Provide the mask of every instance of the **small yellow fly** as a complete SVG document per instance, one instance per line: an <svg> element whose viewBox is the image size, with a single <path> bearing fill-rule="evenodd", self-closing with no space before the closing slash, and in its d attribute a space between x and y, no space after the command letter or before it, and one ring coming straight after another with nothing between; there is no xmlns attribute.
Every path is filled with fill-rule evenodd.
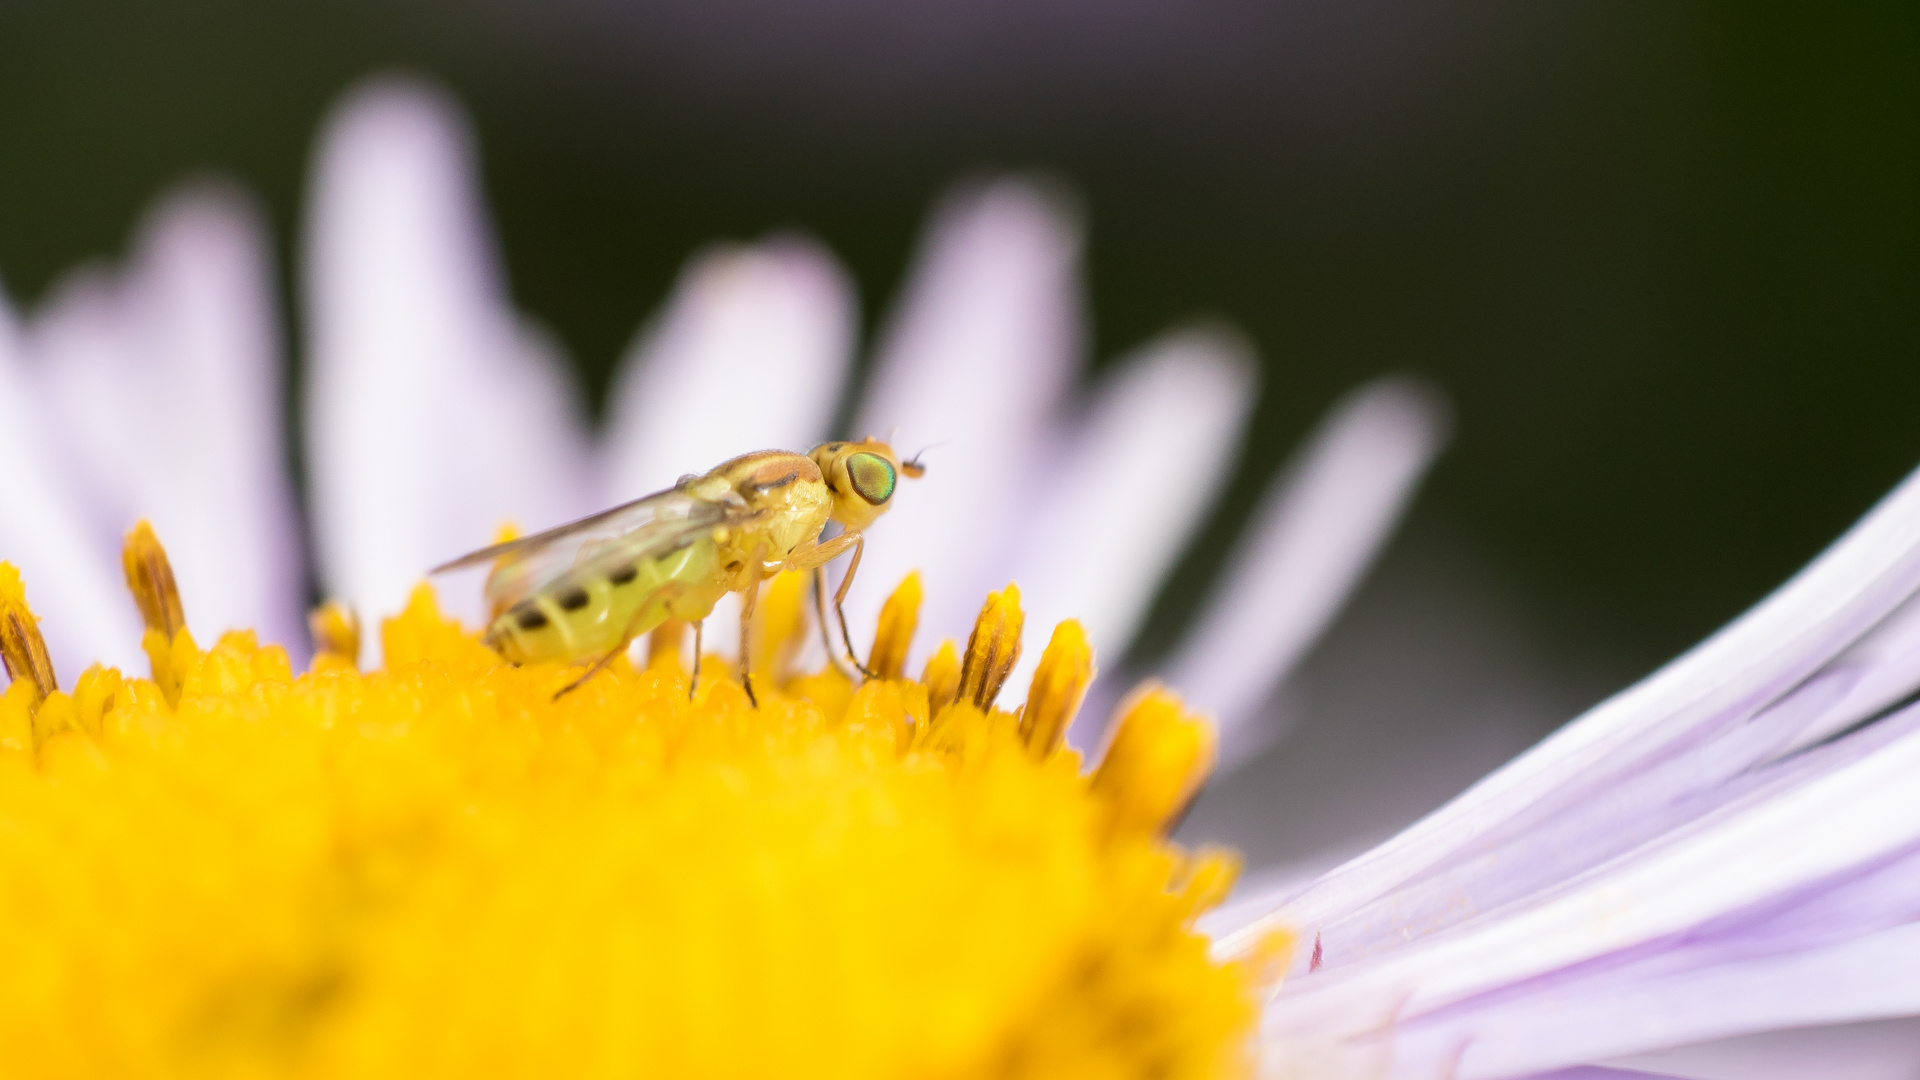
<svg viewBox="0 0 1920 1080"><path fill-rule="evenodd" d="M902 462L888 444L869 438L859 442L826 442L805 455L767 450L735 457L703 475L686 475L673 487L556 528L478 550L435 568L433 574L492 562L486 588L492 619L484 640L510 662L597 660L585 673L558 693L565 694L611 662L631 641L671 618L694 624L698 654L700 625L725 593L742 592L741 653L744 657L760 581L785 570L816 570L851 548L853 560L833 600L848 658L864 674L869 674L852 650L842 606L864 550L863 531L888 508L901 474L918 479L925 471L917 459ZM829 520L842 524L843 532L823 542L818 538ZM824 618L824 579L816 576L816 598ZM742 685L758 706L745 667Z"/></svg>

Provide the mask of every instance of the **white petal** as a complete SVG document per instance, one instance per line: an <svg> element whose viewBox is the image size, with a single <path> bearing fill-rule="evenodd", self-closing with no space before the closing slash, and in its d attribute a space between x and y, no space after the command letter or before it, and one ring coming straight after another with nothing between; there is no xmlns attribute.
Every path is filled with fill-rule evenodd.
<svg viewBox="0 0 1920 1080"><path fill-rule="evenodd" d="M851 358L857 315L852 284L828 252L811 242L787 236L751 246L714 248L695 257L683 273L665 310L646 327L626 357L612 395L606 461L610 484L603 497L609 505L672 485L682 474L702 472L737 454L772 448L804 451L826 437Z"/></svg>
<svg viewBox="0 0 1920 1080"><path fill-rule="evenodd" d="M1056 464L1048 469L1033 518L1021 527L1012 578L1020 584L1028 621L1027 647L1009 682L1008 703L1018 703L1055 623L1078 617L1103 665L1116 665L1134 636L1166 572L1191 537L1230 474L1255 395L1257 373L1249 345L1236 335L1216 330L1191 330L1170 334L1147 345L1101 381Z"/></svg>
<svg viewBox="0 0 1920 1080"><path fill-rule="evenodd" d="M468 129L454 106L437 92L409 82L380 82L352 92L327 121L310 186L304 286L310 335L307 422L318 555L328 590L355 603L367 619L395 611L428 567L486 542L505 520L530 530L558 523L585 510L583 425L575 391L551 344L516 316L506 292L480 198ZM462 587L449 596L449 608L472 617L478 610L477 590Z"/></svg>
<svg viewBox="0 0 1920 1080"><path fill-rule="evenodd" d="M1609 1063L1621 1069L1648 1070L1685 1076L1697 1080L1907 1080L1920 1075L1920 1019L1900 1018L1886 1020L1774 1030L1617 1059Z"/></svg>
<svg viewBox="0 0 1920 1080"><path fill-rule="evenodd" d="M987 589L1003 586L1016 517L1033 495L1037 463L1045 461L1046 435L1061 396L1081 365L1084 324L1078 275L1080 232L1076 219L1059 200L1023 182L1003 181L954 196L937 213L882 348L853 434L893 438L905 454L935 443L925 479L903 485L886 516L871 529L862 567L847 607L858 649L864 650L882 601L908 571L924 571L925 601L919 647L927 653L942 635L964 639Z"/></svg>
<svg viewBox="0 0 1920 1080"><path fill-rule="evenodd" d="M1274 732L1259 730L1261 707L1331 621L1384 544L1447 435L1446 410L1430 390L1401 379L1385 379L1362 388L1339 403L1287 469L1273 483L1207 601L1193 631L1164 668L1166 680L1221 723L1223 768L1259 749Z"/></svg>
<svg viewBox="0 0 1920 1080"><path fill-rule="evenodd" d="M57 676L69 687L86 666L97 661L130 669L139 657L140 624L135 609L120 583L118 555L88 523L75 498L77 491L45 423L45 409L24 367L18 333L10 307L0 294L0 459L7 463L0 471L0 559L15 564L23 576L29 602L39 617Z"/></svg>
<svg viewBox="0 0 1920 1080"><path fill-rule="evenodd" d="M1654 675L1599 706L1395 838L1328 875L1286 905L1277 917L1312 932L1394 889L1429 868L1449 861L1503 829L1509 832L1563 809L1568 799L1642 770L1644 763L1658 761L1683 740L1689 745L1734 728L1781 698L1869 632L1920 586L1920 473L1910 477L1817 560L1747 614Z"/></svg>
<svg viewBox="0 0 1920 1080"><path fill-rule="evenodd" d="M32 325L27 340L52 424L62 433L94 523L109 547L140 518L148 518L167 547L191 627L209 642L224 629L253 628L266 639L305 648L300 616L304 589L282 434L281 361L264 227L242 198L226 189L204 188L180 192L163 202L143 225L129 269L114 279L92 271L67 280Z"/></svg>

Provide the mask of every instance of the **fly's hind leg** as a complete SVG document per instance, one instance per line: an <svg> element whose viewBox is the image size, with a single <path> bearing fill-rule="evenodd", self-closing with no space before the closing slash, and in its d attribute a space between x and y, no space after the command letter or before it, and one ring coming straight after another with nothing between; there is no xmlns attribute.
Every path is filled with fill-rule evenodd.
<svg viewBox="0 0 1920 1080"><path fill-rule="evenodd" d="M626 628L619 643L597 659L586 671L556 692L552 700L557 701L563 696L582 685L596 674L605 669L615 658L628 649L636 635L636 629L643 612L637 612ZM699 624L696 623L696 659L698 654Z"/></svg>

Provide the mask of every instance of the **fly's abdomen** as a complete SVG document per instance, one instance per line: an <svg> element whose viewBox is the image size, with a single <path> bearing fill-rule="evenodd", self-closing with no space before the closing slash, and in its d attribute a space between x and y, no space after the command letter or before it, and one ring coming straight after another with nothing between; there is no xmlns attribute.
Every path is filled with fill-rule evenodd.
<svg viewBox="0 0 1920 1080"><path fill-rule="evenodd" d="M691 620L704 618L723 591L719 578L715 542L708 536L664 556L621 563L613 560L602 573L578 572L512 606L495 620L488 631L489 642L508 660L517 664L544 660L573 661L599 656L653 629L670 616Z"/></svg>

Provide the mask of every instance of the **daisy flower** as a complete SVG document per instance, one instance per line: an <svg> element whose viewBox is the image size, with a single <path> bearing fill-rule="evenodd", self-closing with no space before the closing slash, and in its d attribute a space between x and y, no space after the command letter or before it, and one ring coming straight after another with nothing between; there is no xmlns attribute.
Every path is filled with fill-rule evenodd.
<svg viewBox="0 0 1920 1080"><path fill-rule="evenodd" d="M9 452L0 587L0 919L31 931L0 937L0 1045L22 1075L746 1075L1510 1077L1600 1075L1599 1060L1744 1032L1914 1013L1915 690L1920 688L1920 476L1909 480L1803 573L1717 636L1590 712L1402 834L1313 882L1223 907L1237 862L1165 837L1216 761L1260 744L1262 705L1362 572L1445 433L1431 394L1399 381L1363 388L1337 407L1261 505L1191 637L1166 664L1190 698L1149 683L1121 701L1095 755L1065 742L1083 701L1101 700L1094 656L1120 654L1235 454L1252 382L1245 345L1218 328L1174 330L1080 393L1076 223L1060 197L1020 180L977 183L940 208L858 398L857 425L952 445L877 529L850 606L877 677L857 686L810 655L800 578L778 578L761 601L750 656L686 656L671 636L556 699L578 668L503 664L471 630L475 589L422 587L420 570L483 540L505 520L540 526L655 488L752 445L804 446L826 433L851 368L857 317L848 279L817 244L792 235L701 253L627 356L597 437L550 339L513 310L493 256L459 114L431 90L385 82L353 93L329 121L316 161L301 269L309 380L305 396L316 564L328 593L304 675L284 648L302 603L263 243L233 193L204 187L161 204L125 269L79 274L26 323L0 319L0 446ZM733 677L744 667L766 691L755 709Z"/></svg>

